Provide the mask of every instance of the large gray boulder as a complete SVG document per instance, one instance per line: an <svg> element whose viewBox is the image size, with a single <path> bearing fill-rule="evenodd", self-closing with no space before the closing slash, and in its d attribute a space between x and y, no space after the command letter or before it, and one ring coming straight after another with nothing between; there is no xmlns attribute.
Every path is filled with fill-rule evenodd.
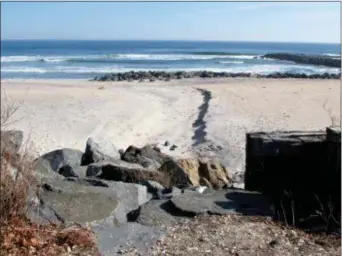
<svg viewBox="0 0 342 256"><path fill-rule="evenodd" d="M201 194L197 193L184 193L170 199L175 208L179 209L180 212L189 213L196 215L207 213L216 214L232 214L255 215L267 216L269 217L274 216L270 202L262 195L260 193L237 189L227 189L229 190L214 191Z"/></svg>
<svg viewBox="0 0 342 256"><path fill-rule="evenodd" d="M1 152L3 152L5 151L12 155L16 155L18 152L23 142L23 132L19 130L8 130L6 131L1 131Z"/></svg>
<svg viewBox="0 0 342 256"><path fill-rule="evenodd" d="M44 224L52 223L63 224L77 223L84 227L89 227L94 231L96 238L96 243L102 255L117 255L123 249L128 249L133 246L140 251L147 251L163 234L158 228L146 227L136 223L127 223L127 214L149 200L146 189L144 186L119 182L112 182L97 180L72 178L68 177L66 181L56 181L42 184L36 193L32 188L28 200L26 215L29 219L35 223Z"/></svg>
<svg viewBox="0 0 342 256"><path fill-rule="evenodd" d="M115 146L115 145L108 141L106 141L102 139L95 139L91 137L87 140L85 152L83 156L82 163L83 165L87 165L93 163L101 162L106 161L113 161L118 160L122 157L121 156L118 149Z"/></svg>
<svg viewBox="0 0 342 256"><path fill-rule="evenodd" d="M92 179L69 178L64 181L51 181L41 184L37 193L31 193L30 198L28 215L30 219L39 222L74 222L83 223L101 220L108 218L112 219L115 224L127 223L127 214L137 209L142 205L148 202L152 197L148 192L145 186L120 182L115 182Z"/></svg>
<svg viewBox="0 0 342 256"><path fill-rule="evenodd" d="M67 180L86 186L94 186L107 188L115 193L119 204L122 210L124 211L126 215L130 212L137 209L142 205L146 203L152 199L152 195L147 192L147 187L142 185L136 184L104 180L93 178L77 179L79 178L70 178Z"/></svg>
<svg viewBox="0 0 342 256"><path fill-rule="evenodd" d="M93 177L108 180L117 181L121 181L129 183L141 183L142 181L153 180L158 182L164 186L168 187L169 184L164 184L169 181L166 179L164 174L160 172L148 170L143 168L136 168L136 166L130 166L126 164L109 162L105 162L99 163L90 164L87 169L86 174L87 177Z"/></svg>
<svg viewBox="0 0 342 256"><path fill-rule="evenodd" d="M125 214L118 209L119 202L116 194L109 189L101 187L87 186L65 181L56 181L47 183L41 185L35 193L31 192L28 204L27 215L28 218L35 222L43 224L50 223L63 223L76 222L81 224L108 219L113 223L125 223Z"/></svg>
<svg viewBox="0 0 342 256"><path fill-rule="evenodd" d="M64 178L63 176L67 177L71 176L76 177L85 177L85 168L81 168L81 164L83 152L79 150L73 149L65 148L63 149L55 150L41 156L34 161L34 174L39 180L43 178L58 179Z"/></svg>

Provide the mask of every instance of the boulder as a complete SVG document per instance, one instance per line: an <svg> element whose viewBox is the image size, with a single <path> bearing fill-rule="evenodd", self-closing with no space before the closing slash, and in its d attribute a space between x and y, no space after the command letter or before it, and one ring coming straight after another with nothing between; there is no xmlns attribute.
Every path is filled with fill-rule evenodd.
<svg viewBox="0 0 342 256"><path fill-rule="evenodd" d="M200 161L192 159L181 159L183 160L174 161L172 160L167 162L158 169L164 173L168 173L170 179L170 183L174 186L200 186L205 186L210 188L219 189L226 187L230 184L230 179L227 174L227 171L223 165L216 161L210 160L212 161Z"/></svg>
<svg viewBox="0 0 342 256"><path fill-rule="evenodd" d="M179 164L179 163L173 160L171 160L166 162L159 168L159 172L163 173L165 176L169 178L169 183L173 185L174 186L185 186L194 185L192 180L190 178L187 171L182 168Z"/></svg>
<svg viewBox="0 0 342 256"><path fill-rule="evenodd" d="M197 160L189 159L182 159L177 162L180 167L182 168L189 178L191 182L191 185L195 186L199 186L200 184L199 168L200 166L198 161Z"/></svg>
<svg viewBox="0 0 342 256"><path fill-rule="evenodd" d="M162 164L171 159L170 157L160 152L160 150L156 149L156 148L149 145L146 146L142 148L138 148L130 145L122 156L122 160L127 161L125 162L135 163L139 164L146 168L152 167L153 168L158 169Z"/></svg>
<svg viewBox="0 0 342 256"><path fill-rule="evenodd" d="M83 152L79 150L73 149L65 148L63 149L55 150L37 158L34 162L34 168L35 172L34 173L35 177L40 179L43 178L51 178L55 179L55 178L59 179L63 177L62 175L66 175L66 177L71 176L84 175L82 170L80 169L82 158Z"/></svg>
<svg viewBox="0 0 342 256"><path fill-rule="evenodd" d="M74 180L73 182L69 181L57 181L45 184L39 187L38 192L34 192L31 188L26 212L28 218L35 223L44 224L54 223L61 224L76 223L82 226L91 228L95 235L96 239L96 243L102 255L117 255L121 249L128 249L133 246L141 251L145 251L155 243L164 233L156 228L143 226L137 223L127 223L127 213L137 208L142 204L146 202L138 193L145 190L146 195L146 187L132 184L127 184L119 182L104 182L108 187L93 186L94 182L90 182L87 186L87 181L75 178L69 178Z"/></svg>
<svg viewBox="0 0 342 256"><path fill-rule="evenodd" d="M110 181L93 178L77 179L79 178L73 178L68 180L85 186L90 186L103 187L107 188L115 193L119 204L121 209L126 216L130 212L137 209L142 205L146 203L152 199L152 195L148 193L146 186L135 184L120 182Z"/></svg>
<svg viewBox="0 0 342 256"><path fill-rule="evenodd" d="M23 142L23 132L19 130L9 130L5 131L1 131L1 152L5 153L6 152L10 154L11 155L16 155L18 152Z"/></svg>
<svg viewBox="0 0 342 256"><path fill-rule="evenodd" d="M265 216L269 217L274 216L270 202L262 195L260 193L237 189L227 189L229 190L224 190L209 192L209 191L202 194L196 193L191 194L187 193L174 197L170 199L175 208L184 213L198 215L206 213L213 214L239 214L257 216Z"/></svg>
<svg viewBox="0 0 342 256"><path fill-rule="evenodd" d="M138 168L135 166L131 167L126 163L124 167L122 164L118 164L114 163L105 162L103 163L98 163L90 164L87 169L86 174L87 177L94 177L107 180L128 182L129 183L140 183L143 181L152 180L158 182L164 186L169 187L168 180L169 179L165 179L166 175L160 172L152 171L142 168Z"/></svg>
<svg viewBox="0 0 342 256"><path fill-rule="evenodd" d="M42 184L36 193L31 193L28 202L27 217L34 222L42 224L53 223L61 223L76 222L82 224L90 222L103 220L108 218L113 223L123 223L125 220L125 216L123 212L118 212L118 200L116 194L109 189L101 187L87 186L65 181L55 181L48 184Z"/></svg>
<svg viewBox="0 0 342 256"><path fill-rule="evenodd" d="M107 141L100 139L95 139L91 137L87 140L85 152L82 159L82 165L87 165L93 163L101 162L106 161L112 161L119 160L121 156L120 155L119 150L111 143Z"/></svg>
<svg viewBox="0 0 342 256"><path fill-rule="evenodd" d="M216 161L210 161L204 162L200 161L199 164L200 164L199 169L199 175L207 180L211 185L214 189L220 189L228 186L231 182L227 174L227 170L226 169L223 165Z"/></svg>

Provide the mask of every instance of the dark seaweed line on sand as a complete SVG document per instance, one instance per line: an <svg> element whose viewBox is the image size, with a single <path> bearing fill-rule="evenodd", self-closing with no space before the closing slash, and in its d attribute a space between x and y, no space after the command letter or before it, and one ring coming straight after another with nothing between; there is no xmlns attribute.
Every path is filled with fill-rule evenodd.
<svg viewBox="0 0 342 256"><path fill-rule="evenodd" d="M198 145L206 141L206 133L207 135L206 128L206 123L204 120L205 115L206 115L209 108L209 101L211 100L212 96L211 92L207 90L203 89L196 89L202 94L203 98L203 103L198 107L199 111L197 119L196 119L192 125L195 129L194 134L192 138L194 142L193 145L194 146Z"/></svg>

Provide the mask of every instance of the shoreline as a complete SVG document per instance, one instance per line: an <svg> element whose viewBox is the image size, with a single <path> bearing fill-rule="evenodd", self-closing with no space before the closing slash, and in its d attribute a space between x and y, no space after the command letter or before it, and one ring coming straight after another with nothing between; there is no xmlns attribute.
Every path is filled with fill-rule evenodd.
<svg viewBox="0 0 342 256"><path fill-rule="evenodd" d="M342 77L338 73L336 76L340 76L336 78L334 74L328 74L334 76L333 78L324 78L322 73L321 75L316 74L318 75L313 75L318 78L306 78L293 76L293 77L289 76L283 77L273 77L271 76L267 77L263 77L255 75L248 76L220 77L207 77L209 78L195 77L178 79L168 80L167 81L163 80L158 80L150 81L147 79L143 79L142 81L138 80L124 80L118 81L108 80L102 81L98 80L94 80L94 78L33 78L2 78L0 82L35 82L39 83L44 82L42 83L49 82L82 82L99 83L106 82L105 85L109 82L115 82L115 84L124 83L128 82L129 83L146 83L161 82L165 82L165 84L176 81L177 82L185 81L189 82L194 81L202 81L206 82L236 80L242 79L253 80L272 80L277 81L275 80L283 81L281 80L304 81L309 81L313 80L317 81L336 80L341 80ZM124 73L130 73L129 71Z"/></svg>

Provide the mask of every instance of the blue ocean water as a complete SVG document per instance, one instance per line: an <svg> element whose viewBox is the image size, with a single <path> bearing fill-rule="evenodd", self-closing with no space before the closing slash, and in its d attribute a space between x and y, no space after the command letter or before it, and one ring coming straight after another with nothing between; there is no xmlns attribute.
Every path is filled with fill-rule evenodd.
<svg viewBox="0 0 342 256"><path fill-rule="evenodd" d="M178 70L191 71L205 70L212 71L224 71L233 73L240 72L249 72L259 74L267 74L277 72L286 72L311 74L328 72L329 73L338 73L341 69L299 64L291 62L257 58L263 54L276 52L297 53L320 55L340 56L340 44L288 43L236 42L201 42L179 41L92 41L22 40L2 40L1 45L1 78L85 78L89 79L101 74L117 72L149 70L180 71Z"/></svg>

